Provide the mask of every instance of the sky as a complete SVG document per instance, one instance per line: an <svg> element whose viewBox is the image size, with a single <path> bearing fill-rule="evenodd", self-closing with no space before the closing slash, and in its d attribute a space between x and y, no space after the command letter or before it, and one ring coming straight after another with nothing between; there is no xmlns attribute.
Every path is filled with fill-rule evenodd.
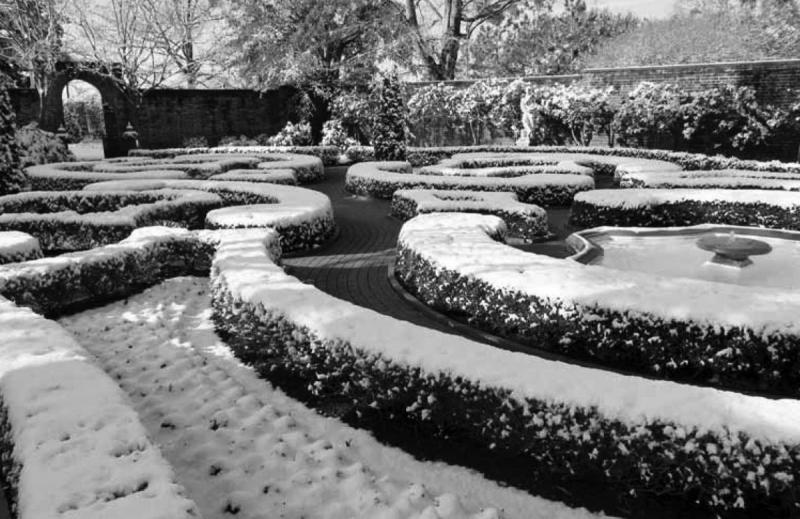
<svg viewBox="0 0 800 519"><path fill-rule="evenodd" d="M591 7L607 8L613 11L622 13L631 12L640 17L657 18L666 18L672 14L676 0L588 0L587 4Z"/></svg>

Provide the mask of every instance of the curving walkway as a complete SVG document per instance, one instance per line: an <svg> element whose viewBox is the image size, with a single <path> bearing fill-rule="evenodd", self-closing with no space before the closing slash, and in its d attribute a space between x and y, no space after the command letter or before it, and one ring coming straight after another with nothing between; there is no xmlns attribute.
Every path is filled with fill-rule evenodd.
<svg viewBox="0 0 800 519"><path fill-rule="evenodd" d="M409 305L405 299L393 289L387 275L387 269L394 260L396 241L403 222L389 216L390 201L354 196L344 190L345 167L327 168L327 179L323 182L304 187L324 192L331 200L340 235L334 241L314 253L304 253L302 257L288 257L283 260L290 274L334 296L398 319L409 321L431 328L452 333L449 328Z"/></svg>
<svg viewBox="0 0 800 519"><path fill-rule="evenodd" d="M304 187L322 192L330 198L333 206L335 219L340 231L338 238L318 251L284 259L284 264L290 274L334 296L374 310L389 316L448 333L456 334L509 349L535 352L508 341L499 341L477 330L455 325L448 320L434 318L431 312L411 303L393 287L387 272L394 261L397 238L403 222L390 216L390 201L354 196L344 190L345 167L327 168L326 181ZM568 207L548 210L551 231L558 239L548 242L519 246L523 249L556 256L567 255L562 239L572 231L566 223L569 213ZM535 351L536 355L551 356L541 351Z"/></svg>

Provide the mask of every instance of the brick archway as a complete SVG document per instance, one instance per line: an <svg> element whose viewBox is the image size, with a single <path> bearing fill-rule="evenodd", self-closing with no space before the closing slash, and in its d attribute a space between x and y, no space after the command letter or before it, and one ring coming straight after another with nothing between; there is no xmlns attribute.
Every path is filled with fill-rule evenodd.
<svg viewBox="0 0 800 519"><path fill-rule="evenodd" d="M128 122L134 122L135 108L133 101L123 90L119 81L103 66L84 63L62 62L57 65L55 74L45 95L41 127L48 131L56 131L64 122L64 113L62 97L62 91L70 81L81 80L94 86L100 93L102 101L106 134L103 140L104 153L106 157L125 156L133 143L121 137Z"/></svg>

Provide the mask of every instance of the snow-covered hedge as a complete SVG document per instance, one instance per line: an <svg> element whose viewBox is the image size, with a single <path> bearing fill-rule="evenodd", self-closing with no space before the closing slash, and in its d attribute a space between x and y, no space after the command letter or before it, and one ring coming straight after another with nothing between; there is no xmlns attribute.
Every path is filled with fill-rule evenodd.
<svg viewBox="0 0 800 519"><path fill-rule="evenodd" d="M176 482L174 473L158 449L149 439L136 413L117 384L91 361L88 353L62 327L0 297L0 394L0 471L3 489L10 501L13 516L19 519L52 519L70 517L85 519L115 518L126 519L197 518L199 514L195 505Z"/></svg>
<svg viewBox="0 0 800 519"><path fill-rule="evenodd" d="M13 231L0 231L0 264L11 263L25 261L42 257L42 252L38 240L29 234Z"/></svg>
<svg viewBox="0 0 800 519"><path fill-rule="evenodd" d="M209 268L213 247L198 240L192 232L182 229L159 227L149 227L132 231L131 236L118 243L90 250L24 262L0 265L0 295L21 306L26 306L43 315L56 315L71 308L124 296L172 276L188 274L203 274Z"/></svg>
<svg viewBox="0 0 800 519"><path fill-rule="evenodd" d="M322 193L292 186L253 182L180 180L147 181L147 180L105 182L86 186L85 192L120 190L124 191L181 190L193 190L209 192L220 197L227 207L211 211L205 217L205 225L213 229L267 227L276 229L281 236L281 245L285 253L314 248L329 239L336 230L330 199Z"/></svg>
<svg viewBox="0 0 800 519"><path fill-rule="evenodd" d="M624 501L667 495L696 512L723 515L743 507L752 515L790 515L798 513L797 479L800 474L800 401L767 399L712 389L617 374L510 352L400 321L337 299L295 279L276 266L263 246L240 240L220 244L212 269L212 297L215 322L239 357L279 384L284 383L313 404L348 404L354 420L419 435L422 441L438 440L470 446L470 455L458 460L466 465L481 457L529 464L513 484L535 489L539 483L571 490L588 486ZM456 218L479 218L486 231L500 232L503 223L498 218L460 214ZM579 503L584 493L575 490L571 495ZM554 288L560 280L549 278L547 283ZM417 219L437 218L445 215L424 215Z"/></svg>
<svg viewBox="0 0 800 519"><path fill-rule="evenodd" d="M340 163L341 151L337 146L264 146L254 145L252 146L226 146L187 148L145 149L136 149L129 152L130 156L161 158L170 158L177 155L190 154L217 154L226 153L249 154L283 154L310 155L320 158L325 166L333 166Z"/></svg>
<svg viewBox="0 0 800 519"><path fill-rule="evenodd" d="M656 188L731 189L756 189L800 191L800 173L782 172L771 172L747 170L708 170L706 171L685 171L677 173L627 173L621 176L620 186L624 188Z"/></svg>
<svg viewBox="0 0 800 519"><path fill-rule="evenodd" d="M232 170L209 177L208 180L215 181L236 181L259 182L290 185L299 185L293 170L289 169L257 170L246 169L241 170Z"/></svg>
<svg viewBox="0 0 800 519"><path fill-rule="evenodd" d="M547 212L539 206L520 203L515 194L500 192L461 191L455 190L446 191L428 190L399 190L394 193L391 206L391 214L396 217L407 220L419 214L435 212L461 212L487 214L498 216L506 222L511 235L527 239L540 238L549 234Z"/></svg>
<svg viewBox="0 0 800 519"><path fill-rule="evenodd" d="M800 172L800 163L785 163L777 161L764 162L751 160L744 160L730 157L652 149L615 147L545 146L518 147L513 146L480 145L482 146L441 147L408 147L407 160L415 167L430 165L457 154L471 153L575 153L609 157L621 157L663 161L677 165L684 170L741 169L760 171ZM345 155L350 162L365 162L374 160L373 148L366 146L355 146L347 149Z"/></svg>
<svg viewBox="0 0 800 519"><path fill-rule="evenodd" d="M91 183L127 178L146 179L189 179L189 175L183 171L164 168L124 174L120 173L98 172L91 169L98 163L94 162L67 162L63 163L53 163L29 167L26 171L31 182L31 189L38 191L50 191L77 190Z"/></svg>
<svg viewBox="0 0 800 519"><path fill-rule="evenodd" d="M44 250L66 251L83 250L119 241L129 235L134 229L167 221L191 228L202 227L207 213L224 205L222 198L212 193L186 190L160 190L156 191L81 191L27 192L0 197L0 231L12 230L25 232L36 237Z"/></svg>
<svg viewBox="0 0 800 519"><path fill-rule="evenodd" d="M655 160L610 156L600 156L582 153L459 153L436 164L420 168L420 173L425 174L440 175L513 177L527 174L550 173L583 174L593 176L595 172L618 175L629 172L666 172L681 171L680 166L667 162Z"/></svg>
<svg viewBox="0 0 800 519"><path fill-rule="evenodd" d="M403 285L428 305L467 316L474 325L552 351L658 377L800 396L800 303L800 294L787 290L734 285L629 272L523 252L494 240L487 231L500 223L495 217L460 214L433 214L420 216L404 224L398 242L397 274Z"/></svg>
<svg viewBox="0 0 800 519"><path fill-rule="evenodd" d="M601 226L654 227L685 226L710 223L800 230L800 193L774 190L686 189L627 189L623 190L599 190L577 194L572 206L571 224L580 228Z"/></svg>
<svg viewBox="0 0 800 519"><path fill-rule="evenodd" d="M174 155L167 158L129 157L96 162L56 163L30 167L26 170L34 190L70 190L79 189L91 183L115 180L164 179L203 179L228 180L223 175L229 172L236 174L252 173L254 181L277 181L281 183L304 183L316 181L324 177L324 169L321 160L315 156L271 153L267 154L241 154L220 152L216 153ZM293 181L287 180L286 169L292 171Z"/></svg>
<svg viewBox="0 0 800 519"><path fill-rule="evenodd" d="M559 206L570 205L574 196L577 192L594 189L594 181L592 177L582 174L534 174L511 178L499 177L479 177L414 174L409 163L397 162L365 162L351 166L346 174L345 189L354 194L390 199L397 190L406 189L497 191L514 192L521 202L547 206Z"/></svg>

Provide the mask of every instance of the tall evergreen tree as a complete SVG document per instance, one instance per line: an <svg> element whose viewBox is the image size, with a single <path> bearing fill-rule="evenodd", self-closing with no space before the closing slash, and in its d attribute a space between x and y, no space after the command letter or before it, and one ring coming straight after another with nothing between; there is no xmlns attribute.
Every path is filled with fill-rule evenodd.
<svg viewBox="0 0 800 519"><path fill-rule="evenodd" d="M16 193L24 189L27 184L27 179L20 165L19 149L16 140L16 132L15 115L6 89L0 89L0 195Z"/></svg>
<svg viewBox="0 0 800 519"><path fill-rule="evenodd" d="M407 115L399 81L396 75L379 75L375 82L371 93L372 103L375 108L375 113L373 121L373 130L372 143L374 147L376 160L383 161L397 161L406 159Z"/></svg>

